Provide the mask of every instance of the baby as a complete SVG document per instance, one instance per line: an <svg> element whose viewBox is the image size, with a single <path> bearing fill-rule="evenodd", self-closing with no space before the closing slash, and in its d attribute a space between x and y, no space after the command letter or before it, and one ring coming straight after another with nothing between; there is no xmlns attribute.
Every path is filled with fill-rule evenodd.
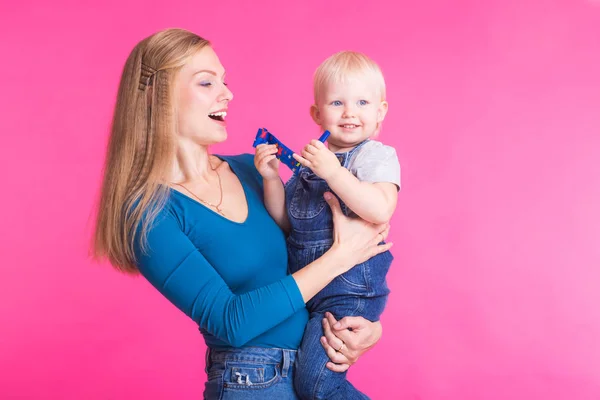
<svg viewBox="0 0 600 400"><path fill-rule="evenodd" d="M295 159L303 166L284 186L279 177L276 145L258 145L255 156L256 168L263 177L265 205L270 214L283 230L289 233L287 240L290 272L294 273L321 256L331 247L333 240L332 214L323 197L325 192L333 192L341 201L342 211L347 215L354 215L376 224L388 223L395 209L400 183L400 168L395 149L371 138L378 134L388 109L383 75L378 65L364 54L348 51L335 54L323 62L316 71L314 78L314 103L310 112L313 119L322 129L330 132L328 147L318 140L312 140ZM322 322L325 312L329 311L338 319L347 316L361 316L372 321L377 321L384 309L389 291L385 278L393 258L390 252L385 252L339 276L306 304L311 315L298 354L294 379L296 392L301 399L368 399L346 379L346 373L333 372L325 367L329 359L320 342L323 333ZM344 353L343 343L338 351Z"/></svg>

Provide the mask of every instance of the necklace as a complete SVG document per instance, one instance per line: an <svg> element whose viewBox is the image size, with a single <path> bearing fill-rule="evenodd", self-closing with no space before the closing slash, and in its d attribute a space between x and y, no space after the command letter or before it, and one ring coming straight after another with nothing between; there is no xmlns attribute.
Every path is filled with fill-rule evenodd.
<svg viewBox="0 0 600 400"><path fill-rule="evenodd" d="M199 197L193 192L188 188L182 184L178 183L173 183L176 185L181 187L191 194L193 197L202 203L217 210L217 212L223 216L225 216L224 212L222 211L221 206L223 199L223 192L221 179L219 174L217 170L212 168L212 165L211 168L217 175L219 184L220 198L218 204L214 204L210 202L204 200Z"/></svg>

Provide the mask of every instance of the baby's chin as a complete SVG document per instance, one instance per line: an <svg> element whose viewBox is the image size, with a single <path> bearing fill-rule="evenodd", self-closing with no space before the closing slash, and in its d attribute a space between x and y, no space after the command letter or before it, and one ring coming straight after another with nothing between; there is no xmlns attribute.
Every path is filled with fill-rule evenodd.
<svg viewBox="0 0 600 400"><path fill-rule="evenodd" d="M355 147L365 140L337 140L330 136L327 142L331 150L335 152L344 152L349 150Z"/></svg>
<svg viewBox="0 0 600 400"><path fill-rule="evenodd" d="M369 136L360 135L360 136L356 135L352 135L336 134L333 133L329 137L327 142L332 143L338 146L355 146L361 143L365 140L369 138Z"/></svg>

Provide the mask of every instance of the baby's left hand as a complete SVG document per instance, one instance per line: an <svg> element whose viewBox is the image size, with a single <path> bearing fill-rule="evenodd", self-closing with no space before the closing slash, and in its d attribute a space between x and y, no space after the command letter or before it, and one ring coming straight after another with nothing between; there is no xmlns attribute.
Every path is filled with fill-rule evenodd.
<svg viewBox="0 0 600 400"><path fill-rule="evenodd" d="M311 169L313 172L321 178L327 181L336 173L341 166L339 161L335 154L328 149L323 143L318 140L314 139L302 150L302 156L294 153L293 155L294 159L304 166Z"/></svg>

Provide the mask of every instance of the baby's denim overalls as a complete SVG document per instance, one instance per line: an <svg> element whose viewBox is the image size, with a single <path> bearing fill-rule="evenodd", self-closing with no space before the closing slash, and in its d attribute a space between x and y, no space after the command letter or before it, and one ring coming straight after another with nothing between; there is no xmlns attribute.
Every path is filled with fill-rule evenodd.
<svg viewBox="0 0 600 400"><path fill-rule="evenodd" d="M322 321L325 312L329 311L338 319L348 316L361 316L372 321L378 321L385 306L389 291L385 278L393 258L389 251L372 258L336 278L307 303L310 317L297 358L294 381L297 394L303 399L339 399L347 400L368 398L352 386L346 379L346 373L338 373L328 370L325 365L329 360L320 342L320 338L323 334ZM328 184L309 169L303 167L285 184L286 204L291 225L291 231L287 241L290 273L295 272L317 259L331 247L333 234L332 213L323 196L326 191L330 191ZM336 154L342 166L347 168L352 157L366 141L348 152ZM341 202L342 210L345 215L349 215L350 210Z"/></svg>

